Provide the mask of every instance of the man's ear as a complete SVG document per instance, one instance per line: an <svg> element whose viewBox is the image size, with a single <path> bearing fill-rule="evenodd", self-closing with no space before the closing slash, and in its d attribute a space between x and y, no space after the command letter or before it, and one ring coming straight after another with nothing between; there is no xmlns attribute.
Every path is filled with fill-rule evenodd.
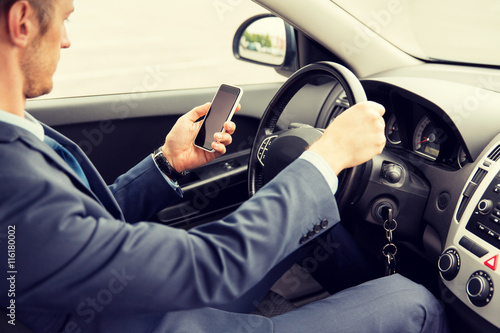
<svg viewBox="0 0 500 333"><path fill-rule="evenodd" d="M11 42L16 45L22 47L26 47L32 37L38 33L38 26L36 23L36 14L28 1L22 0L14 3L7 14L7 27Z"/></svg>

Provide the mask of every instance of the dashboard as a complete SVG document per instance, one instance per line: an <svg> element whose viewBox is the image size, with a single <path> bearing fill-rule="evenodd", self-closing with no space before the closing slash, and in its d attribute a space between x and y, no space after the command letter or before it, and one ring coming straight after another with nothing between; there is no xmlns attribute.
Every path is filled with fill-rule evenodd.
<svg viewBox="0 0 500 333"><path fill-rule="evenodd" d="M426 231L433 229L437 230L441 252L438 258L427 251L427 256L438 269L444 290L451 291L454 300L448 306L460 308L464 305L496 328L500 328L500 294L494 292L500 285L500 270L498 264L500 251L500 140L498 136L500 125L494 104L500 105L499 94L485 89L443 80L401 78L384 78L363 82L369 98L386 105L386 127L387 149L411 164L430 187L429 197L423 217ZM431 238L424 232L422 238L424 244L429 243Z"/></svg>
<svg viewBox="0 0 500 333"><path fill-rule="evenodd" d="M401 230L395 237L402 239L417 253L428 260L439 273L442 288L453 295L447 306L460 308L465 317L470 318L470 311L474 312L496 331L500 326L500 293L495 291L500 285L500 120L497 109L500 104L500 93L484 87L450 78L437 66L427 66L425 78L415 74L414 69L397 70L361 80L368 99L384 105L386 109L385 122L386 148L381 156L374 159L374 168L367 185L358 196L351 210L356 213L349 217L349 224L362 220L380 226L381 222L374 213L381 201L386 202L393 207ZM315 127L326 127L339 114L350 106L341 86L333 88L319 114ZM394 182L384 172L384 167L389 164L400 170Z"/></svg>
<svg viewBox="0 0 500 333"><path fill-rule="evenodd" d="M383 152L371 160L366 168L356 171L354 183L339 174L339 188L352 194L347 200L337 200L343 222L357 239L373 254L380 258L384 240L382 209L391 208L398 225L393 238L420 261L408 263L412 268L404 273L409 277L417 280L422 278L425 285L434 288L434 292L444 304L446 311L452 311L450 318L465 320L465 327L474 327L473 332L497 332L500 327L500 293L494 290L500 286L500 141L500 86L486 85L481 82L497 82L496 78L483 79L490 72L479 69L464 71L460 66L426 64L419 66L402 68L360 79L368 100L384 104L386 146ZM280 130L303 124L318 128L326 128L336 117L350 106L343 88L338 83L319 80L304 87L293 99L278 123Z"/></svg>

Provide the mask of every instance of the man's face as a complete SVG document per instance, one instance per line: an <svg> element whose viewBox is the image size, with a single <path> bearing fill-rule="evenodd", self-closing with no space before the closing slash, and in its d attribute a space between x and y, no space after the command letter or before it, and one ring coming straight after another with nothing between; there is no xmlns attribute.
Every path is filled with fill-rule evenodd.
<svg viewBox="0 0 500 333"><path fill-rule="evenodd" d="M23 55L21 65L24 78L24 94L26 98L32 98L47 94L52 90L53 86L52 78L55 72L60 56L60 52L61 48L67 48L71 45L66 32L65 22L73 11L73 0L54 0L52 18L47 29L46 33L42 35L39 33L28 47Z"/></svg>

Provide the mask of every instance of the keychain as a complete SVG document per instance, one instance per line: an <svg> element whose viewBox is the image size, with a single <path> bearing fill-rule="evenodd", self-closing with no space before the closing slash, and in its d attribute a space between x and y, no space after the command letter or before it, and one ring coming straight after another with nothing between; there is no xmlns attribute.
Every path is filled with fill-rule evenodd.
<svg viewBox="0 0 500 333"><path fill-rule="evenodd" d="M396 273L396 260L395 256L397 253L397 246L393 242L393 233L397 227L397 223L393 216L393 212L391 208L387 210L388 214L388 218L384 223L384 228L386 232L386 237L389 243L385 245L382 251L383 255L387 258L385 273L386 276L391 275Z"/></svg>

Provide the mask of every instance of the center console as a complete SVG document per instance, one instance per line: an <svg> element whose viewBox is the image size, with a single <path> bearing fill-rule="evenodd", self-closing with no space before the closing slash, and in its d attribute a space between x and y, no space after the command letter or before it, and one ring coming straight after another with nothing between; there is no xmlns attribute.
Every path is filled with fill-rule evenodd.
<svg viewBox="0 0 500 333"><path fill-rule="evenodd" d="M500 288L500 271L500 146L500 142L492 147L477 164L464 188L449 231L445 250L439 259L438 266L443 282L450 291L472 310L495 326L500 328Z"/></svg>

